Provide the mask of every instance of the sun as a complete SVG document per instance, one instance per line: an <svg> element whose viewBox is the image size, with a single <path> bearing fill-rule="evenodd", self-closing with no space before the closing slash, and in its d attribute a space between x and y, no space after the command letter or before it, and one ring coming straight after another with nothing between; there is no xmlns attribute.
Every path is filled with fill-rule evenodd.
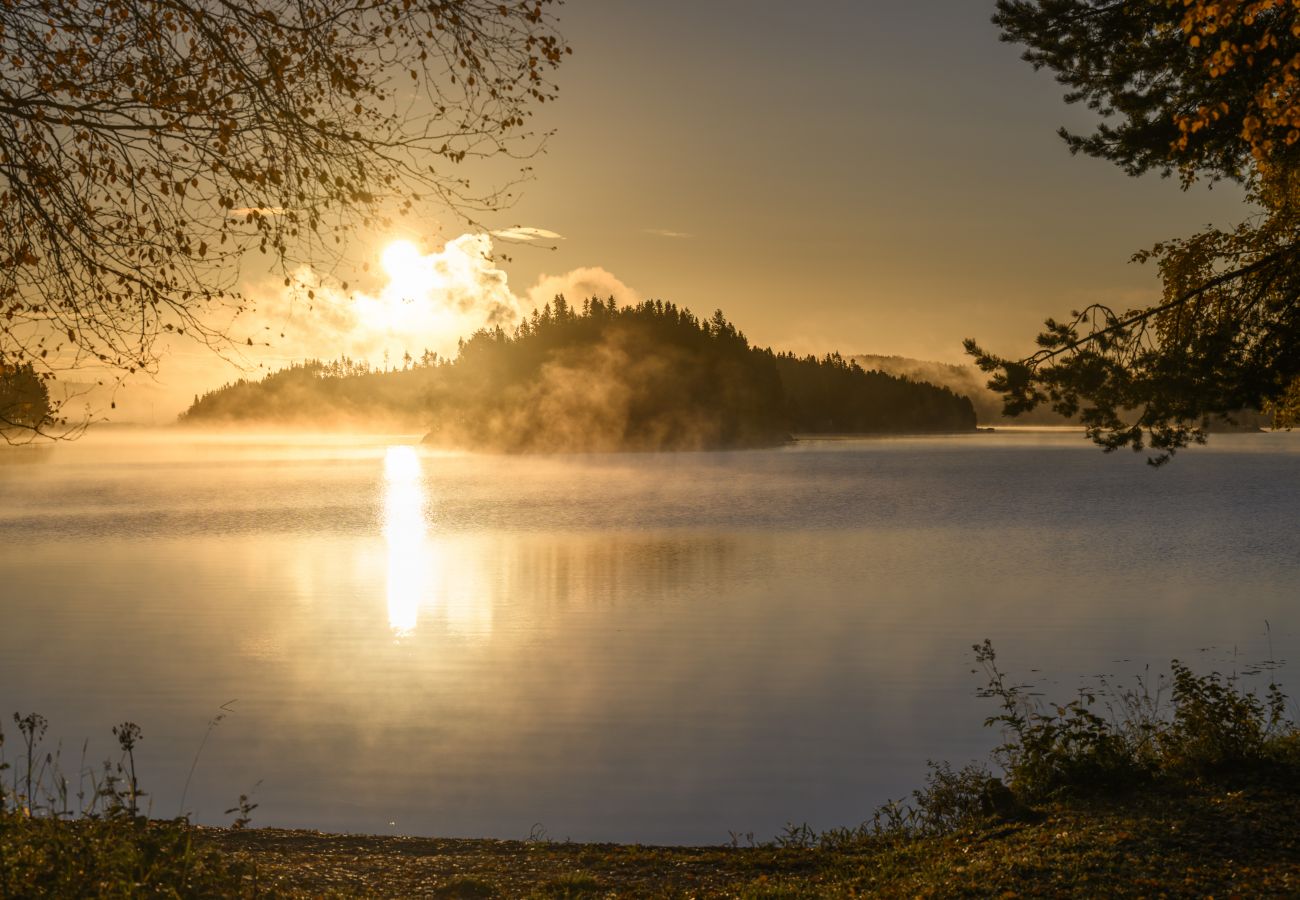
<svg viewBox="0 0 1300 900"><path fill-rule="evenodd" d="M396 240L389 244L384 250L381 256L381 264L390 281L385 292L407 301L426 295L435 286L436 276L432 262L422 254L414 244L406 240Z"/></svg>
<svg viewBox="0 0 1300 900"><path fill-rule="evenodd" d="M459 339L476 331L504 311L512 313L517 305L505 282L505 273L494 268L489 256L491 245L488 236L467 234L447 242L441 250L424 251L419 241L397 238L378 245L379 277L385 282L374 291L359 291L352 294L350 312L359 331L371 334L374 341L385 341L392 347L402 346L418 355L424 348L445 354L458 344Z"/></svg>

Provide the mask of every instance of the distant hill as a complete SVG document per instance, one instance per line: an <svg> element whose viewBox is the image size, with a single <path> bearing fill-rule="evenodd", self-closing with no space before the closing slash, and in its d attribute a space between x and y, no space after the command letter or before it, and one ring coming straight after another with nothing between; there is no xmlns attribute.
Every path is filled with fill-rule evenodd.
<svg viewBox="0 0 1300 900"><path fill-rule="evenodd" d="M865 370L876 371L944 387L970 398L980 425L1068 425L1076 423L1054 412L1046 405L1017 417L1007 417L1002 414L1002 397L987 387L988 376L973 365L954 365L903 357L862 354L850 358ZM1254 432L1270 426L1272 420L1266 415L1254 410L1244 410L1233 415L1230 420L1222 417L1211 422L1208 430L1215 433Z"/></svg>
<svg viewBox="0 0 1300 900"><path fill-rule="evenodd" d="M1045 406L1012 419L1002 415L1002 398L987 387L988 376L973 365L955 365L895 356L860 354L850 358L865 370L876 371L944 387L970 398L980 425L1069 425L1072 421L1053 412Z"/></svg>
<svg viewBox="0 0 1300 900"><path fill-rule="evenodd" d="M613 301L590 300L577 310L560 297L510 333L500 329L480 331L462 343L456 360L407 359L399 370L379 371L349 360L304 363L254 381L241 380L196 399L181 421L192 423L252 422L287 425L353 425L368 421L404 423L430 429L429 440L451 446L509 451L659 450L767 446L784 442L793 433L881 433L970 431L977 417L969 400L948 389L884 373L868 371L835 353L818 359L753 347L719 311L707 321L662 300L619 308Z"/></svg>

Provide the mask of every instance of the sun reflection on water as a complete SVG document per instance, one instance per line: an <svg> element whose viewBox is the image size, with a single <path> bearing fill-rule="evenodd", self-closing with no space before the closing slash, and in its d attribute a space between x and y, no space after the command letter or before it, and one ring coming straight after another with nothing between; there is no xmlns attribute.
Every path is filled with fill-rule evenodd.
<svg viewBox="0 0 1300 900"><path fill-rule="evenodd" d="M387 583L387 601L389 626L398 637L408 636L414 632L418 623L418 610L425 587L424 553L426 540L425 499L420 461L415 449L409 446L392 446L387 449L385 456L385 483L383 529L388 552Z"/></svg>

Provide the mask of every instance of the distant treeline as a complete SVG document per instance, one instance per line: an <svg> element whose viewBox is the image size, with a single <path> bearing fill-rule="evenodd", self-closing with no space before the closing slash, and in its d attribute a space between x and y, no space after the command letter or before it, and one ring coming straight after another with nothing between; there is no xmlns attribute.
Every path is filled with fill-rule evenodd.
<svg viewBox="0 0 1300 900"><path fill-rule="evenodd" d="M559 297L509 333L500 328L480 331L461 343L456 360L406 356L398 367L377 370L350 360L301 363L257 381L242 380L196 399L182 420L207 423L251 421L297 424L375 420L429 425L431 441L455 446L512 451L659 449L696 449L774 445L793 434L936 432L966 431L976 427L971 401L947 389L863 369L837 354L801 357L753 347L720 310L706 321L673 304L655 300L621 308L614 301L588 300L578 310Z"/></svg>
<svg viewBox="0 0 1300 900"><path fill-rule="evenodd" d="M37 429L51 422L53 410L47 385L30 363L10 367L0 360L0 431L12 426L27 429Z"/></svg>

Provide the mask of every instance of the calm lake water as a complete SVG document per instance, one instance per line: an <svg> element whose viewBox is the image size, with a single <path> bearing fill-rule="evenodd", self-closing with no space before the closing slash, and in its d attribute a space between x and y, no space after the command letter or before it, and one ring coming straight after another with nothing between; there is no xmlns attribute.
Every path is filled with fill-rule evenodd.
<svg viewBox="0 0 1300 900"><path fill-rule="evenodd" d="M13 758L12 711L45 713L74 773L87 737L93 762L112 751L111 725L130 718L144 729L140 766L156 815L174 815L209 719L229 700L232 711L205 744L184 806L201 822L222 823L241 792L260 804L254 824L368 832L523 838L540 822L552 839L718 844L733 830L770 838L789 820L819 829L856 823L921 782L927 757L963 763L983 755L999 737L981 727L992 704L977 698L970 645L991 637L1007 669L1064 701L1091 675L1129 677L1179 656L1201 670L1238 668L1300 651L1300 434L1219 436L1155 472L1131 454L1105 457L1073 432L805 443L774 451L534 458L437 454L404 437L226 436L113 431L48 450L0 451L0 707ZM1282 681L1300 694L1298 670L1282 669Z"/></svg>

